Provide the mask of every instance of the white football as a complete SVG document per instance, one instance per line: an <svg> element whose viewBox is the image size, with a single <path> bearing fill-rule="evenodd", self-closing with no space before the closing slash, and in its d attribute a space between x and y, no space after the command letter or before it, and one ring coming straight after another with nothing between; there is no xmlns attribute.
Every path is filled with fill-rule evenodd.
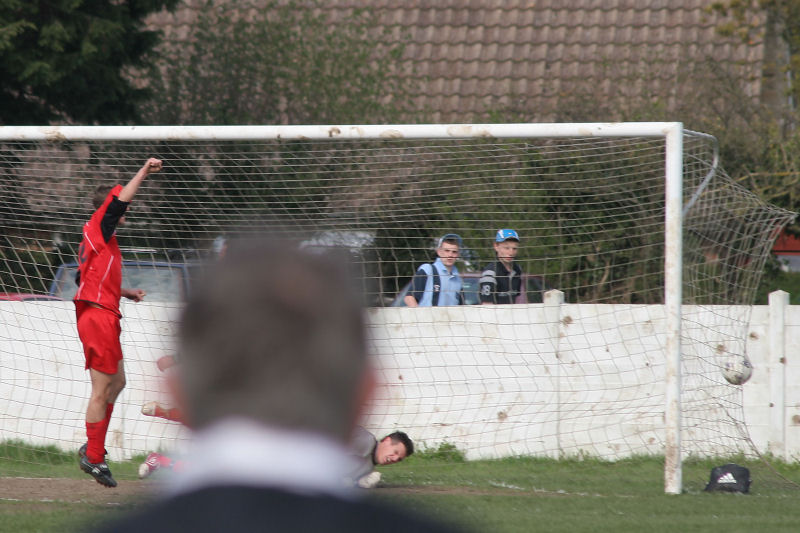
<svg viewBox="0 0 800 533"><path fill-rule="evenodd" d="M736 385L741 385L745 383L751 378L753 370L752 364L746 356L736 356L728 360L723 366L722 370L724 378L730 383Z"/></svg>

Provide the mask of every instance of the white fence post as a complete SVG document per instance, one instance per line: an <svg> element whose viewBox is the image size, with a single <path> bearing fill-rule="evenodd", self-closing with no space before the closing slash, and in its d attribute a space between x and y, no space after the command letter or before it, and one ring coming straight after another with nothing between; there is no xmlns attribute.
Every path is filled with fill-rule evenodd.
<svg viewBox="0 0 800 533"><path fill-rule="evenodd" d="M551 346L554 357L554 367L553 374L556 385L556 400L557 404L556 429L555 433L556 443L559 454L563 454L563 449L561 441L561 416L560 409L562 404L561 393L561 363L559 350L560 348L560 340L563 336L561 320L561 307L564 302L564 292L554 289L545 292L543 300L544 305L547 334L549 339L551 339Z"/></svg>
<svg viewBox="0 0 800 533"><path fill-rule="evenodd" d="M666 494L680 494L682 489L681 422L681 360L682 267L683 263L683 204L683 126L677 123L666 135L665 243L664 264L665 285L664 302L667 329L666 333L665 422L665 445L664 488Z"/></svg>
<svg viewBox="0 0 800 533"><path fill-rule="evenodd" d="M786 432L787 428L786 411L786 375L785 342L786 337L785 316L786 308L789 304L789 293L779 290L769 294L768 328L769 348L767 367L769 378L770 422L768 436L768 450L777 457L788 460L788 452L786 444Z"/></svg>

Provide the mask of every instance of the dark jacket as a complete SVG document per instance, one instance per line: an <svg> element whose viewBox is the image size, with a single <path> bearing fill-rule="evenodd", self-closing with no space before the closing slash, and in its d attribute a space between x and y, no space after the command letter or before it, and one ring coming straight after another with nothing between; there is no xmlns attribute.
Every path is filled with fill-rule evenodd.
<svg viewBox="0 0 800 533"><path fill-rule="evenodd" d="M110 533L165 533L188 532L196 533L228 531L233 532L288 532L405 533L451 533L456 530L369 500L347 500L328 495L303 495L277 489L237 486L211 487L165 499L118 522L108 524L98 531Z"/></svg>
<svg viewBox="0 0 800 533"><path fill-rule="evenodd" d="M521 291L522 274L521 267L515 262L511 272L498 260L486 265L479 281L480 286L479 289L480 298L482 303L505 304L511 304L515 302Z"/></svg>

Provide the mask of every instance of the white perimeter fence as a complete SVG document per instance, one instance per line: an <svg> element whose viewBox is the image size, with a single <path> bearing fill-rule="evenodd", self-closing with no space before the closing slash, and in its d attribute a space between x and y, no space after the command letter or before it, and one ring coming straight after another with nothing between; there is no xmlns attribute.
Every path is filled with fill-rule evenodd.
<svg viewBox="0 0 800 533"><path fill-rule="evenodd" d="M570 364L573 372L600 359L592 351L603 350L603 360L619 349L621 362L628 342L653 348L646 353L655 373L665 375L665 313L651 306L561 304L557 309L543 304L512 306L475 306L426 309L384 308L369 310L371 333L384 388L379 393L380 415L373 415L368 424L378 433L399 428L414 428L414 439L427 447L446 441L466 450L469 458L509 456L536 449L535 434L560 442L540 442L542 454L557 448L571 454L583 451L572 446L576 431L559 431L557 416L544 421L535 417L536 405L554 400L538 396L534 386L525 397L505 398L502 379L516 379L514 369L534 353L537 363ZM83 415L90 390L75 325L72 302L0 302L0 338L5 345L0 352L0 436L41 444L53 444L72 450L85 440ZM787 293L779 291L770 295L770 305L753 307L746 349L755 369L752 379L743 386L745 420L757 449L788 460L800 459L800 359L791 356L800 352L800 306L789 306ZM123 303L123 345L128 386L119 399L106 444L113 457L120 458L185 442L186 432L179 424L141 415L140 408L147 401L167 398L155 359L172 351L170 324L179 309L144 303ZM623 332L609 340L607 327L588 327L624 313L630 314L634 321L630 338ZM640 413L653 426L647 430L660 435L652 442L663 443L664 425L651 422L663 414L664 382L652 390L661 413ZM605 421L603 433L591 441L607 440L608 447L595 447L595 455L612 459L621 456L613 446L613 421ZM531 420L524 434L516 435L505 421L513 415L516 427L524 427L527 415ZM485 387L480 380L481 373L490 373L498 388ZM618 375L627 379L637 379L622 367ZM605 400L601 394L590 400L600 407ZM519 412L497 410L506 403ZM593 338L591 331L606 331L605 336ZM710 405L708 416L720 416ZM654 448L651 453L664 454L664 449Z"/></svg>

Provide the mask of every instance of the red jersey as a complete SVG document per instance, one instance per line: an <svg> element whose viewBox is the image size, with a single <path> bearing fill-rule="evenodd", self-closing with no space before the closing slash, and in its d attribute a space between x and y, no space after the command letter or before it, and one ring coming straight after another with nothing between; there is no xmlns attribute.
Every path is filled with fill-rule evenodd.
<svg viewBox="0 0 800 533"><path fill-rule="evenodd" d="M79 263L78 272L79 288L73 301L85 301L99 305L121 316L119 309L122 279L122 259L116 236L115 229L120 217L124 214L128 204L116 198L122 189L121 185L116 185L83 228L83 238L79 248Z"/></svg>

